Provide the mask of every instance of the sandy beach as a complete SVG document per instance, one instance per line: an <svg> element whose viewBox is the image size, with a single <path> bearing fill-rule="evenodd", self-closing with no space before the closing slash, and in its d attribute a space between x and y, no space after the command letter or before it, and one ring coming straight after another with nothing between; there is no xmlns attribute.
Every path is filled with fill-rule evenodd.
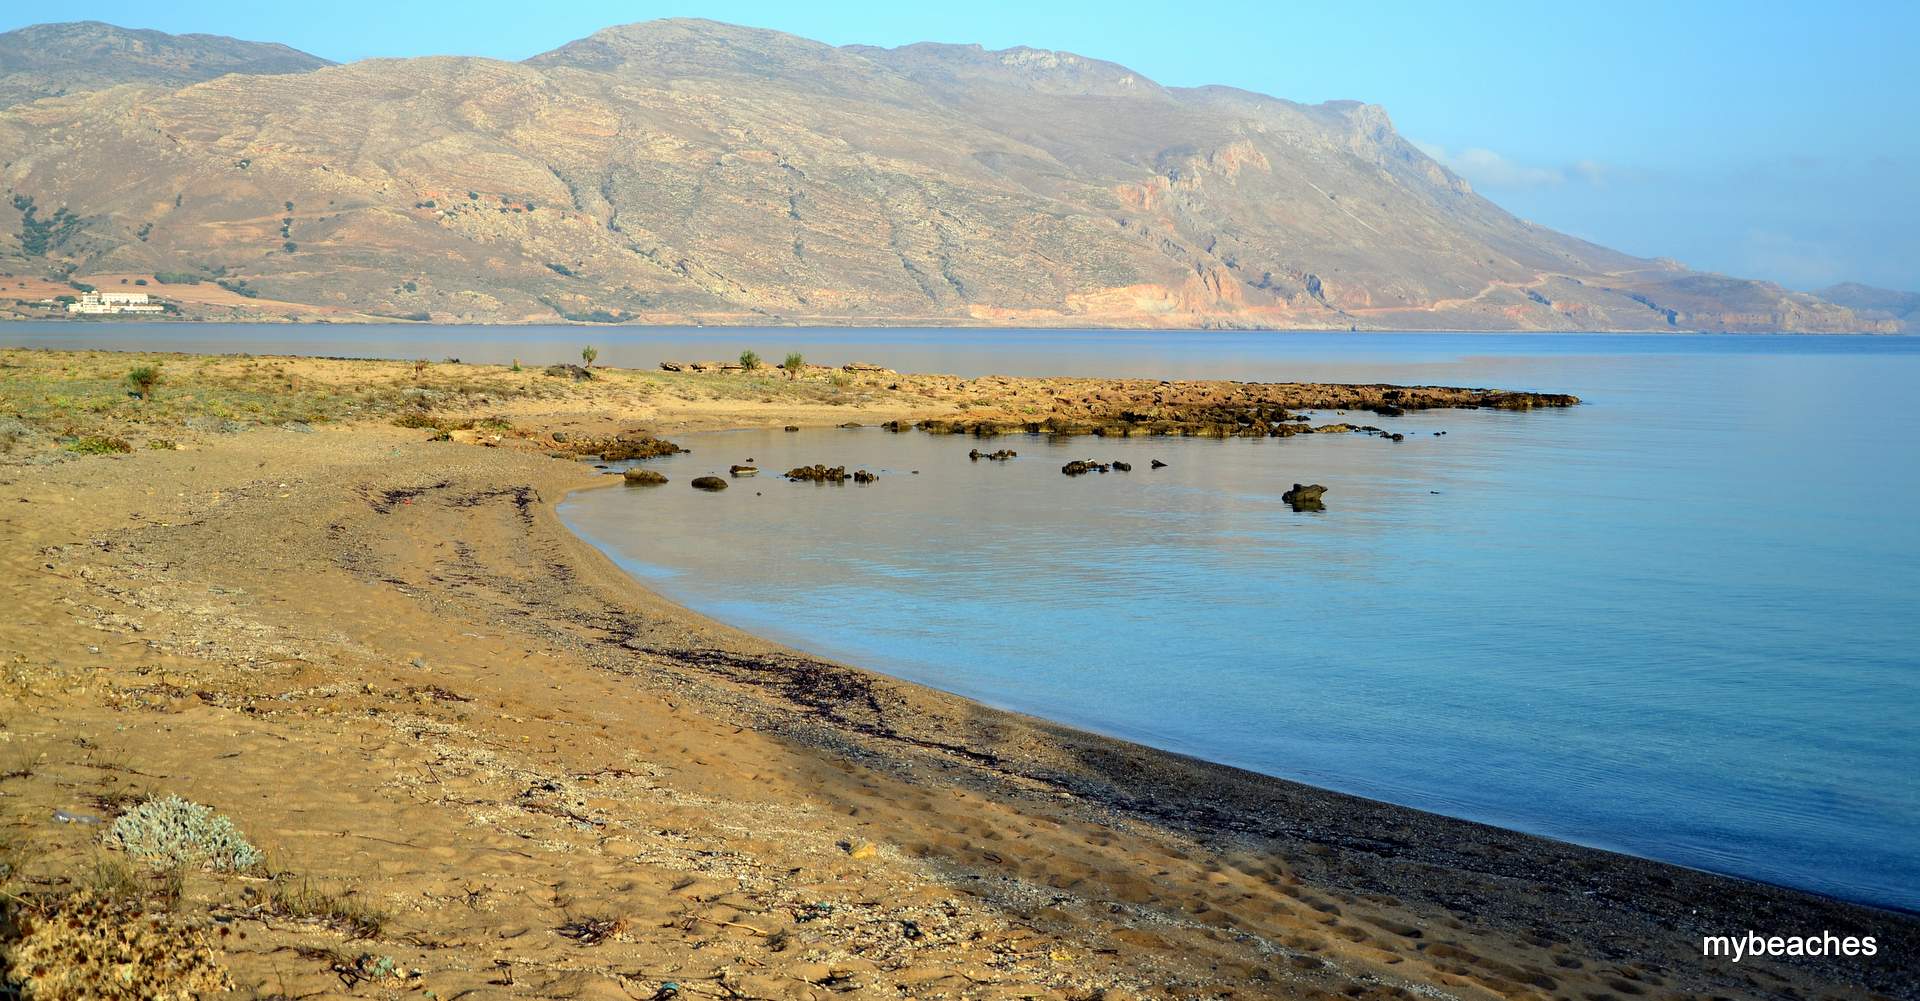
<svg viewBox="0 0 1920 1001"><path fill-rule="evenodd" d="M932 422L942 432L1046 422L1137 433L1252 433L1286 409L1366 406L1567 406L1572 400L1463 390L913 376L879 370L778 373L513 370L499 366L0 350L0 700L0 866L17 913L53 913L72 892L128 895L168 920L200 926L236 997L629 998L1218 998L1892 998L1920 996L1920 919L1421 813L1172 755L1006 712L767 643L658 598L562 526L553 509L572 490L629 488L582 458L611 443L698 429ZM100 847L104 824L141 797L173 793L229 815L268 859L251 872L153 874ZM1702 937L1762 933L1873 935L1876 957L1703 958ZM150 361L165 373L148 401L129 398L124 375Z"/></svg>

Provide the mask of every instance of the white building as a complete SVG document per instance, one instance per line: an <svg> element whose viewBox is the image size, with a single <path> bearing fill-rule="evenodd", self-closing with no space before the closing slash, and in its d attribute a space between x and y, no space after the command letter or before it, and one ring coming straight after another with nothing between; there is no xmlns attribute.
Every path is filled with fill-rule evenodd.
<svg viewBox="0 0 1920 1001"><path fill-rule="evenodd" d="M160 313L165 310L161 305L151 302L148 293L120 292L96 292L83 293L76 302L68 304L67 312L77 314Z"/></svg>

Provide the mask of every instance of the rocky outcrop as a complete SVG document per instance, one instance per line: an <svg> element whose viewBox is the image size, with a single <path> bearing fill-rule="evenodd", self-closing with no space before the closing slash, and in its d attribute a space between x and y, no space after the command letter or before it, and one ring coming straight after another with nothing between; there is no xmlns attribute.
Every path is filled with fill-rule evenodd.
<svg viewBox="0 0 1920 1001"><path fill-rule="evenodd" d="M797 482L832 483L836 484L845 482L848 478L848 473L844 466L829 467L821 464L815 464L810 466L795 467L784 474L786 479Z"/></svg>
<svg viewBox="0 0 1920 1001"><path fill-rule="evenodd" d="M613 462L648 459L683 453L685 449L672 442L642 433L626 433L615 437L567 442L567 447L578 454L598 455L604 461Z"/></svg>
<svg viewBox="0 0 1920 1001"><path fill-rule="evenodd" d="M1296 482L1292 488L1282 494L1281 500L1292 507L1295 512L1324 510L1323 498L1327 488L1318 484L1304 485Z"/></svg>

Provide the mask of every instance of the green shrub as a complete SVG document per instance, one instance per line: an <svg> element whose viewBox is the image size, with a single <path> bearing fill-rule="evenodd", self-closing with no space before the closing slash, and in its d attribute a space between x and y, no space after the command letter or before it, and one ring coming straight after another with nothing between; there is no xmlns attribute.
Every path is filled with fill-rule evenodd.
<svg viewBox="0 0 1920 1001"><path fill-rule="evenodd" d="M146 447L151 450L178 450L177 444L169 439L156 438L147 440Z"/></svg>
<svg viewBox="0 0 1920 1001"><path fill-rule="evenodd" d="M157 365L141 365L132 369L125 379L129 387L144 400L151 400L155 386L162 381L161 367Z"/></svg>
<svg viewBox="0 0 1920 1001"><path fill-rule="evenodd" d="M597 349L590 345L582 348L581 355L586 367L592 367L598 355Z"/></svg>
<svg viewBox="0 0 1920 1001"><path fill-rule="evenodd" d="M781 367L785 370L790 378L797 378L800 372L804 370L805 364L803 356L798 352L790 352L784 360Z"/></svg>
<svg viewBox="0 0 1920 1001"><path fill-rule="evenodd" d="M161 284L200 284L204 279L199 275L186 272L156 272L153 279Z"/></svg>
<svg viewBox="0 0 1920 1001"><path fill-rule="evenodd" d="M78 439L66 446L67 450L82 454L104 454L127 453L132 451L131 445L123 439L103 436L87 436Z"/></svg>
<svg viewBox="0 0 1920 1001"><path fill-rule="evenodd" d="M115 820L104 836L106 846L124 851L131 857L162 865L200 865L223 871L245 871L259 866L264 857L235 827L230 819L203 805L173 795L145 801Z"/></svg>
<svg viewBox="0 0 1920 1001"><path fill-rule="evenodd" d="M757 370L761 364L761 357L754 351L749 349L742 352L739 357L739 361L742 367L750 371Z"/></svg>

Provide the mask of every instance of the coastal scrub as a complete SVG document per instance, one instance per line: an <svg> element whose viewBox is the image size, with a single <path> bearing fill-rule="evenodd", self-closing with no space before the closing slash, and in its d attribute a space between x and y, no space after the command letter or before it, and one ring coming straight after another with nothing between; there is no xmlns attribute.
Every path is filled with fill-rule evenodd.
<svg viewBox="0 0 1920 1001"><path fill-rule="evenodd" d="M201 865L220 871L242 871L254 868L264 860L260 851L250 843L228 818L203 805L173 795L143 802L116 819L104 836L106 846L126 852L129 856L162 866Z"/></svg>

